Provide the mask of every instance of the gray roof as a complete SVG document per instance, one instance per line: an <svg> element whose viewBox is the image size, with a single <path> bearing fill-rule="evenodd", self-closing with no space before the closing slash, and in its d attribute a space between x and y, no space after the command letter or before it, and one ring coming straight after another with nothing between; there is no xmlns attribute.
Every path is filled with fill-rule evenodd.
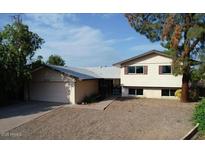
<svg viewBox="0 0 205 154"><path fill-rule="evenodd" d="M107 79L116 79L120 78L120 68L116 67L86 67L85 69L89 70L93 72L102 78Z"/></svg>
<svg viewBox="0 0 205 154"><path fill-rule="evenodd" d="M94 79L111 79L120 78L120 69L115 67L77 67L63 66L59 66L47 64L45 66L57 71L61 72L73 77L77 78L81 80Z"/></svg>
<svg viewBox="0 0 205 154"><path fill-rule="evenodd" d="M157 54L165 57L172 58L170 56L160 51L154 50L152 50L144 53L130 58L119 62L112 65L114 66L118 66L127 62L140 58L154 53L155 54Z"/></svg>

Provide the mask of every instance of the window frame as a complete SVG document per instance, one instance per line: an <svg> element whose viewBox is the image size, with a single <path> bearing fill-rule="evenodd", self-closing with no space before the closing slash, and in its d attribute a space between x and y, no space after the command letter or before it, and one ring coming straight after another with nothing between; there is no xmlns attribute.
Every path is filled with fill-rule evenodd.
<svg viewBox="0 0 205 154"><path fill-rule="evenodd" d="M144 89L142 88L128 88L128 95L136 96L143 96L144 94ZM141 94L137 94L138 92L138 90L142 90L142 95ZM134 94L132 94L131 95L130 90L134 90Z"/></svg>
<svg viewBox="0 0 205 154"><path fill-rule="evenodd" d="M127 66L127 74L148 74L146 73L145 72L145 67L147 66L140 65L138 66ZM137 67L141 67L142 69L142 73L137 73ZM134 72L129 72L129 69L132 68L134 67Z"/></svg>
<svg viewBox="0 0 205 154"><path fill-rule="evenodd" d="M177 91L175 90L177 89L161 89L161 96L164 97L164 96L167 97L171 97L176 96L171 94L173 94ZM163 90L168 90L168 95L163 95ZM170 92L172 91L175 91L174 93Z"/></svg>
<svg viewBox="0 0 205 154"><path fill-rule="evenodd" d="M127 67L128 70L127 70L128 74L136 74L136 67L135 66L128 66L128 69ZM133 68L134 67L134 73L129 72L130 67L131 68Z"/></svg>
<svg viewBox="0 0 205 154"><path fill-rule="evenodd" d="M175 95L176 89L170 89L170 96L176 96ZM173 95L172 95L172 91L174 91Z"/></svg>
<svg viewBox="0 0 205 154"><path fill-rule="evenodd" d="M143 88L137 88L136 91L136 95L139 96L143 96L144 95L144 91ZM137 94L139 90L142 90L142 94Z"/></svg>
<svg viewBox="0 0 205 154"><path fill-rule="evenodd" d="M140 66L135 66L135 73L138 74L144 74L144 66ZM137 67L139 68L140 67L142 68L142 73L138 73L137 71Z"/></svg>
<svg viewBox="0 0 205 154"><path fill-rule="evenodd" d="M171 65L161 65L161 73L159 74L166 75L167 74L168 75L172 74L172 70ZM164 67L170 67L170 72L168 73L163 72L164 68L163 70Z"/></svg>
<svg viewBox="0 0 205 154"><path fill-rule="evenodd" d="M128 88L128 93L129 95L133 95L134 97L136 94L136 89L132 88ZM134 94L131 94L130 91L130 90L134 90Z"/></svg>

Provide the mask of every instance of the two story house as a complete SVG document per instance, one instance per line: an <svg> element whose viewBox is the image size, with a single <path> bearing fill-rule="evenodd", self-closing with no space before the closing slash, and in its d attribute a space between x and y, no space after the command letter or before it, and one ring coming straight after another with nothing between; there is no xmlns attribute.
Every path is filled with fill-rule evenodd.
<svg viewBox="0 0 205 154"><path fill-rule="evenodd" d="M122 91L122 96L133 96L151 98L175 98L175 91L181 87L182 81L182 76L174 76L172 73L172 69L171 65L172 63L172 59L167 55L161 52L154 50L142 54L125 60L114 64L114 66L116 66L120 68L120 80Z"/></svg>
<svg viewBox="0 0 205 154"><path fill-rule="evenodd" d="M174 76L172 73L172 67L171 69L172 60L169 56L163 53L158 51L153 50L148 52L117 63L110 67L70 67L66 66L44 65L37 68L32 72L32 80L25 87L25 99L28 100L55 102L69 103L74 104L82 102L84 98L93 94L99 94L105 97L112 95L132 96L136 97L155 98L175 98L175 93L176 89L180 88L182 83L182 76Z"/></svg>

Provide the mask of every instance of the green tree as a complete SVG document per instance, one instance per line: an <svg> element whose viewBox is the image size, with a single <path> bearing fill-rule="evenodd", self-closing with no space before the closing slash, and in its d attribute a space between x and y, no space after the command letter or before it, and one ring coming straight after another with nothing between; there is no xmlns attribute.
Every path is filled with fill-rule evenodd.
<svg viewBox="0 0 205 154"><path fill-rule="evenodd" d="M65 61L58 55L50 55L48 59L47 63L50 64L56 65L63 66L65 65Z"/></svg>
<svg viewBox="0 0 205 154"><path fill-rule="evenodd" d="M205 80L205 54L201 54L197 57L199 57L199 65L196 66L194 70L193 69L191 76L192 74L191 79L192 81L196 81Z"/></svg>
<svg viewBox="0 0 205 154"><path fill-rule="evenodd" d="M31 78L30 71L30 66L26 64L28 60L31 60L37 49L41 48L41 46L44 42L45 41L36 34L31 31L30 31L28 26L24 24L23 23L20 17L21 16L15 16L12 24L7 24L0 33L0 88L0 102L6 101L7 100L12 97L16 97L22 89L23 86L26 81Z"/></svg>
<svg viewBox="0 0 205 154"><path fill-rule="evenodd" d="M190 13L170 14L162 14L164 13L156 14L145 14L141 13L139 14L127 14L125 15L129 22L132 27L138 32L146 37L153 42L157 41L161 41L162 46L166 48L168 54L172 55L173 61L173 71L174 75L182 75L182 91L181 102L188 102L189 98L189 84L191 76L193 60L200 53L204 53L205 43L205 14Z"/></svg>
<svg viewBox="0 0 205 154"><path fill-rule="evenodd" d="M31 69L34 69L42 65L43 63L44 65L43 56L39 55L37 56L37 60L36 58L33 62L32 60L31 67Z"/></svg>

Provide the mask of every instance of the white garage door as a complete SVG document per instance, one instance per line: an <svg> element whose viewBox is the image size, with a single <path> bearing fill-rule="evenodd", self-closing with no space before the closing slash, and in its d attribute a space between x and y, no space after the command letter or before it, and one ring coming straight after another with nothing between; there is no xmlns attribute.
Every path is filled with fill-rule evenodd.
<svg viewBox="0 0 205 154"><path fill-rule="evenodd" d="M67 103L68 101L67 94L64 82L34 82L30 84L30 100L44 101L53 102L60 102Z"/></svg>

